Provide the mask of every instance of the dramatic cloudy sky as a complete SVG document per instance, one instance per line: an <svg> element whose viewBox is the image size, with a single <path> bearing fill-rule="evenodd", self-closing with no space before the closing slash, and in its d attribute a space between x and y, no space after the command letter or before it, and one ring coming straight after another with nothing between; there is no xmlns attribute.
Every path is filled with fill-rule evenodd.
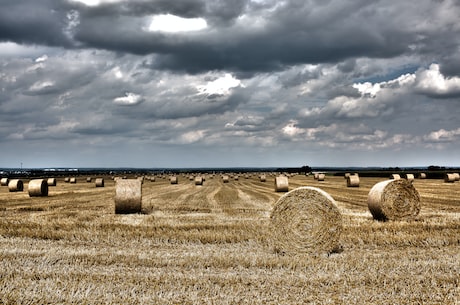
<svg viewBox="0 0 460 305"><path fill-rule="evenodd" d="M390 0L380 1L358 0L176 0L0 0L0 167L53 167L103 167L302 166L422 166L435 165L460 166L460 0Z"/></svg>

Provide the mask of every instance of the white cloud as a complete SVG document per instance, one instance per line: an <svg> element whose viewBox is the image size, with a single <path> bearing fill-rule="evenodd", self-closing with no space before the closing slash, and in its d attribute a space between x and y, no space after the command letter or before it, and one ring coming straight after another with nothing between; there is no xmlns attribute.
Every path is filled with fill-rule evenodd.
<svg viewBox="0 0 460 305"><path fill-rule="evenodd" d="M172 33L184 32L197 31L202 30L207 28L207 23L205 19L201 18L183 18L169 14L164 15L157 15L152 17L152 20L148 28L149 31L167 32Z"/></svg>
<svg viewBox="0 0 460 305"><path fill-rule="evenodd" d="M33 92L38 92L43 90L52 88L55 84L53 81L41 81L34 83L29 90Z"/></svg>
<svg viewBox="0 0 460 305"><path fill-rule="evenodd" d="M45 55L39 57L35 59L36 64L37 63L44 62L48 59L48 57L45 53Z"/></svg>
<svg viewBox="0 0 460 305"><path fill-rule="evenodd" d="M185 143L189 144L190 143L196 142L204 138L205 136L205 130L195 130L197 131L192 131L182 134L180 138L180 142L185 144Z"/></svg>
<svg viewBox="0 0 460 305"><path fill-rule="evenodd" d="M441 129L430 133L424 137L425 140L431 142L450 142L458 140L460 136L460 128L457 129L451 130L449 130Z"/></svg>
<svg viewBox="0 0 460 305"><path fill-rule="evenodd" d="M227 73L225 75L213 81L208 82L206 85L202 86L198 86L197 88L202 94L206 94L210 95L214 94L219 95L227 95L230 93L230 89L237 87L241 85L241 81L235 78L231 75L231 74Z"/></svg>
<svg viewBox="0 0 460 305"><path fill-rule="evenodd" d="M142 100L142 99L141 95L136 94L129 92L125 92L126 96L120 97L118 97L113 100L115 104L122 105L134 105L139 104Z"/></svg>
<svg viewBox="0 0 460 305"><path fill-rule="evenodd" d="M427 94L435 95L439 95L460 94L460 77L455 77L447 78L442 75L438 64L431 64L428 70L419 70L416 75L417 76L416 87L420 92Z"/></svg>
<svg viewBox="0 0 460 305"><path fill-rule="evenodd" d="M74 2L79 2L84 4L87 6L98 6L101 4L108 3L112 3L121 2L124 0L71 0Z"/></svg>

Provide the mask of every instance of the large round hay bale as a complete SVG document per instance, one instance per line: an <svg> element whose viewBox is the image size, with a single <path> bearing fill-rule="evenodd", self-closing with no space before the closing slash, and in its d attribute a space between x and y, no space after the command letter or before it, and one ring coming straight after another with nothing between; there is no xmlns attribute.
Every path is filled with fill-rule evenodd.
<svg viewBox="0 0 460 305"><path fill-rule="evenodd" d="M277 176L279 177L275 177L274 186L276 192L288 192L289 190L289 186L288 177L284 176Z"/></svg>
<svg viewBox="0 0 460 305"><path fill-rule="evenodd" d="M48 196L48 187L47 180L43 179L33 179L35 180L30 180L28 184L28 192L30 197L33 197Z"/></svg>
<svg viewBox="0 0 460 305"><path fill-rule="evenodd" d="M57 179L55 178L48 178L47 181L48 186L56 186L57 184Z"/></svg>
<svg viewBox="0 0 460 305"><path fill-rule="evenodd" d="M137 213L141 212L142 202L142 182L137 179L117 179L116 182L115 199L114 197L115 205L115 214L122 214Z"/></svg>
<svg viewBox="0 0 460 305"><path fill-rule="evenodd" d="M281 196L275 205L270 217L272 237L272 243L276 251L289 254L302 253L317 253L324 252L328 253L340 250L339 240L342 229L342 219L341 214L333 198L327 192L315 187L299 187Z"/></svg>
<svg viewBox="0 0 460 305"><path fill-rule="evenodd" d="M360 181L360 179L358 175L349 175L347 178L347 187L359 187Z"/></svg>
<svg viewBox="0 0 460 305"><path fill-rule="evenodd" d="M344 174L344 179L348 179L349 176L351 176L351 173L348 172Z"/></svg>
<svg viewBox="0 0 460 305"><path fill-rule="evenodd" d="M414 174L408 174L410 173L406 174L406 178L409 182L413 182L415 179L415 178Z"/></svg>
<svg viewBox="0 0 460 305"><path fill-rule="evenodd" d="M453 173L455 180L456 181L460 181L460 173Z"/></svg>
<svg viewBox="0 0 460 305"><path fill-rule="evenodd" d="M398 174L391 174L390 177L390 179L397 180L401 179L400 175Z"/></svg>
<svg viewBox="0 0 460 305"><path fill-rule="evenodd" d="M170 183L173 184L178 184L178 180L177 176L171 176L170 179Z"/></svg>
<svg viewBox="0 0 460 305"><path fill-rule="evenodd" d="M455 174L453 173L446 173L444 176L444 182L453 183L456 181L455 178Z"/></svg>
<svg viewBox="0 0 460 305"><path fill-rule="evenodd" d="M8 186L9 182L9 178L1 178L0 183L1 186Z"/></svg>
<svg viewBox="0 0 460 305"><path fill-rule="evenodd" d="M23 183L23 181L19 179L13 179L9 181L8 186L9 192L22 192L24 188Z"/></svg>
<svg viewBox="0 0 460 305"><path fill-rule="evenodd" d="M65 177L64 180L64 182L69 183L70 181L70 177Z"/></svg>
<svg viewBox="0 0 460 305"><path fill-rule="evenodd" d="M77 182L77 178L75 177L71 177L69 181L71 184L76 184Z"/></svg>
<svg viewBox="0 0 460 305"><path fill-rule="evenodd" d="M95 186L98 187L104 187L104 178L96 178L95 182Z"/></svg>
<svg viewBox="0 0 460 305"><path fill-rule="evenodd" d="M419 179L426 179L427 178L426 173L419 173Z"/></svg>
<svg viewBox="0 0 460 305"><path fill-rule="evenodd" d="M419 194L411 182L405 179L401 179L397 180L388 180L377 183L371 189L368 195L368 207L374 219L386 221L387 220L394 220L411 219L418 215L421 207Z"/></svg>
<svg viewBox="0 0 460 305"><path fill-rule="evenodd" d="M317 179L319 181L324 181L325 179L325 174L323 173L319 173Z"/></svg>
<svg viewBox="0 0 460 305"><path fill-rule="evenodd" d="M198 176L194 178L195 185L203 185L203 178L202 176Z"/></svg>

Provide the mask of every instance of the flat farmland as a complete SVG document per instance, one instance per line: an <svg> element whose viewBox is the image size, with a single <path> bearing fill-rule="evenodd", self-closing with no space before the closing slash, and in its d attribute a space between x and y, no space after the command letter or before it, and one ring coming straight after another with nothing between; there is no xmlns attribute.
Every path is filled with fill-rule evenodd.
<svg viewBox="0 0 460 305"><path fill-rule="evenodd" d="M341 243L343 251L331 254L319 253L315 254L281 255L271 247L270 212L281 194L274 191L274 176L267 176L267 182L260 182L256 174L247 178L243 175L224 184L219 175L207 176L203 186L197 186L189 177L178 175L179 183L175 185L159 177L153 182L145 179L142 188L142 214L118 215L114 213L115 181L105 176L105 188L96 188L94 182L86 183L86 177L79 177L76 184L65 183L63 179L58 179L57 186L49 188L49 197L28 197L26 179L23 192L10 193L5 186L0 187L0 304L39 304L54 303L113 304L460 304L460 182L448 183L435 179L415 180L414 185L421 197L421 212L414 221L374 221L367 207L367 192L383 178L361 178L360 187L347 188L344 177L327 176L323 182L301 175L289 178L289 190L302 186L316 186L327 192L335 199L343 220Z"/></svg>

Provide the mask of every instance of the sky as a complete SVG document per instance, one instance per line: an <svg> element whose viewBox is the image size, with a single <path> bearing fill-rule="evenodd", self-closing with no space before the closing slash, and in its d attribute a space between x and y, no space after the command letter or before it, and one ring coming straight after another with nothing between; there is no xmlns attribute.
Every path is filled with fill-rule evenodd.
<svg viewBox="0 0 460 305"><path fill-rule="evenodd" d="M456 0L294 0L290 1L270 0L181 0L0 0L0 167L18 168L57 167L258 167L335 166L460 166L460 1Z"/></svg>

